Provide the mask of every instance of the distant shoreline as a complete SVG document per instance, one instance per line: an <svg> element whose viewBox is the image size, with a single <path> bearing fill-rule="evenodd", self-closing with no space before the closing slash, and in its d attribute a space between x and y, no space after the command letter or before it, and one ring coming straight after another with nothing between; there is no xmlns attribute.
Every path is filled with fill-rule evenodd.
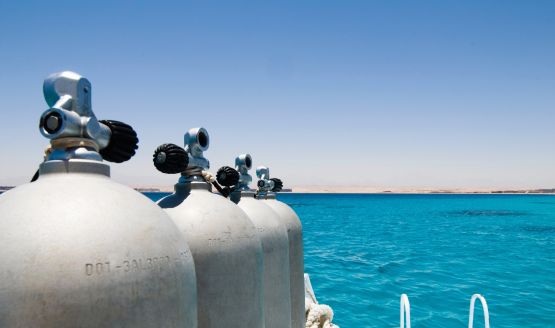
<svg viewBox="0 0 555 328"><path fill-rule="evenodd" d="M555 188L529 189L487 189L455 188L451 189L447 188L392 188L360 187L325 187L312 186L308 187L294 187L291 189L284 189L283 193L297 193L320 194L411 194L448 194L459 195L478 194L493 195L497 194L518 195L555 195ZM131 187L140 192L173 192L173 186L133 186ZM15 188L12 186L0 186L0 193Z"/></svg>
<svg viewBox="0 0 555 328"><path fill-rule="evenodd" d="M351 194L356 195L356 194L379 195L555 195L555 192L506 192L502 191L498 192L329 192L331 191L323 192L297 192L293 191L291 192L279 192L285 194L347 194Z"/></svg>
<svg viewBox="0 0 555 328"><path fill-rule="evenodd" d="M308 187L294 187L291 189L284 189L283 193L303 193L326 194L489 194L513 194L518 195L523 194L555 194L555 188L527 189L514 188L508 189L494 189L452 188L419 188L415 187L395 188L360 187L310 186ZM141 192L173 192L173 186L136 186L135 189Z"/></svg>

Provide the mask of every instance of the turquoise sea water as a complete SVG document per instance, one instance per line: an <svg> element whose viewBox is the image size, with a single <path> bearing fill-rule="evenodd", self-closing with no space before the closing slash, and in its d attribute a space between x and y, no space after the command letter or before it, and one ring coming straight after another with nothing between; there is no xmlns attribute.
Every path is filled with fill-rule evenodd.
<svg viewBox="0 0 555 328"><path fill-rule="evenodd" d="M555 196L531 195L413 195L279 194L279 199L291 205L298 213L303 223L305 250L305 271L310 274L313 286L320 303L330 304L335 312L335 322L343 328L358 327L399 327L399 298L401 293L407 293L411 302L412 327L445 328L467 326L470 296L475 292L484 295L489 303L491 327L555 327ZM479 301L476 307L475 327L484 327ZM147 194L152 199L158 199L162 194Z"/></svg>

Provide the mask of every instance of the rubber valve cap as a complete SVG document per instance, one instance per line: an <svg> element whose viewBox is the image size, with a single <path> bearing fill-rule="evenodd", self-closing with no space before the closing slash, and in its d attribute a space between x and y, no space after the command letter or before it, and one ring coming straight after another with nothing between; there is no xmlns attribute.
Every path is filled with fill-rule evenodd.
<svg viewBox="0 0 555 328"><path fill-rule="evenodd" d="M235 169L228 166L223 166L225 167L222 167L217 171L216 178L219 184L228 187L236 185L239 181L240 177L238 172Z"/></svg>
<svg viewBox="0 0 555 328"><path fill-rule="evenodd" d="M160 145L155 151L153 155L153 162L155 167L161 172L169 174L176 174L185 171L188 165L189 159L187 152L182 148L174 144L169 143Z"/></svg>
<svg viewBox="0 0 555 328"><path fill-rule="evenodd" d="M113 120L101 120L99 122L107 126L111 131L111 137L108 146L101 150L99 152L103 159L115 163L121 163L128 160L135 155L138 145L139 140L136 133L131 126L125 123Z"/></svg>
<svg viewBox="0 0 555 328"><path fill-rule="evenodd" d="M270 181L271 179L274 183L274 188L271 190L274 192L278 192L282 190L283 188L283 183L280 179L276 178L271 178Z"/></svg>

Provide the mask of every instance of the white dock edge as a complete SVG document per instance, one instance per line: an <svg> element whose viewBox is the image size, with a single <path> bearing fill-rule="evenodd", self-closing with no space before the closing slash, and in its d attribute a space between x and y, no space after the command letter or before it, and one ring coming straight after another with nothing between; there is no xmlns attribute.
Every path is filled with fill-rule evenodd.
<svg viewBox="0 0 555 328"><path fill-rule="evenodd" d="M333 320L333 310L327 305L319 304L315 296L315 294L310 281L309 275L305 273L304 275L305 295L305 300L306 328L338 328L340 327L330 322Z"/></svg>

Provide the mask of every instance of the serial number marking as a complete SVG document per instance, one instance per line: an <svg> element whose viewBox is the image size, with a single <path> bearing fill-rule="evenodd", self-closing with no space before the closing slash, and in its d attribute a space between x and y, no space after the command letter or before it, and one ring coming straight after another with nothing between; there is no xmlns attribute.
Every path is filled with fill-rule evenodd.
<svg viewBox="0 0 555 328"><path fill-rule="evenodd" d="M228 226L225 230L219 232L216 236L210 235L206 235L206 242L208 247L220 247L224 246L229 243L240 242L244 240L250 240L256 237L256 228L253 227L252 231L245 232L233 234L231 227Z"/></svg>
<svg viewBox="0 0 555 328"><path fill-rule="evenodd" d="M178 264L186 259L191 258L191 254L189 250L178 253L180 254L177 257L173 258L169 256L151 257L144 259L126 259L121 262L116 263L108 261L101 261L85 264L85 274L88 276L99 275L103 275L111 273L117 273L119 272L128 273L151 270L157 270L160 272L170 267L173 263Z"/></svg>

